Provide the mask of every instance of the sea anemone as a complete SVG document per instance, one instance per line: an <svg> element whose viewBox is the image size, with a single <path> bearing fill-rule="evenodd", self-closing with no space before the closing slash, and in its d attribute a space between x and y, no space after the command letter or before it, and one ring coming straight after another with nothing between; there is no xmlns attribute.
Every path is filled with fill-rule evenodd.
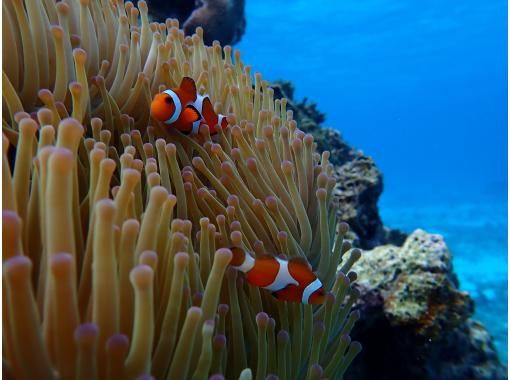
<svg viewBox="0 0 510 380"><path fill-rule="evenodd" d="M3 113L3 372L6 378L41 379L150 378L164 379L251 378L309 379L340 378L361 347L348 336L360 313L350 310L360 293L350 286L357 276L349 270L361 254L343 239L348 226L337 222L332 192L336 181L327 154L317 155L313 137L300 131L283 99L273 100L273 92L258 73L254 75L229 46L204 46L202 29L186 38L175 20L149 24L147 4L101 0L38 1L6 0L3 5L3 99L8 111ZM324 305L317 306L277 301L266 291L249 285L241 274L228 266L232 256L229 246L243 247L257 255L282 255L307 259L329 291ZM217 111L228 115L230 126L212 138L207 127L195 139L170 130L150 119L150 98L163 88L177 87L184 75L194 78L200 93L209 94Z"/></svg>

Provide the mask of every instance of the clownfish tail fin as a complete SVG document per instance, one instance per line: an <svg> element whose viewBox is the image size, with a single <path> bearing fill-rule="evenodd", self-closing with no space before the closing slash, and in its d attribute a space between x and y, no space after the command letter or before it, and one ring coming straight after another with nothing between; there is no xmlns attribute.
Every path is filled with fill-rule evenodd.
<svg viewBox="0 0 510 380"><path fill-rule="evenodd" d="M228 121L226 116L225 115L219 114L218 116L218 120L221 128L224 129L226 129L228 125Z"/></svg>

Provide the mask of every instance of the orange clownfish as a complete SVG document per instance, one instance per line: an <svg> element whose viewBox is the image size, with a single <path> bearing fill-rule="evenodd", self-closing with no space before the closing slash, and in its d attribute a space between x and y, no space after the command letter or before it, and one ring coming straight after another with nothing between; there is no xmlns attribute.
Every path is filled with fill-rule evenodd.
<svg viewBox="0 0 510 380"><path fill-rule="evenodd" d="M277 300L295 302L306 304L321 304L325 302L325 291L322 283L312 271L309 265L305 262L299 259L284 260L273 256L269 256L253 258L249 253L238 247L230 247L233 257L230 265L234 268L247 274L247 280L251 285L270 290Z"/></svg>
<svg viewBox="0 0 510 380"><path fill-rule="evenodd" d="M158 94L156 94L151 104L151 116L155 119L177 129L184 134L197 135L200 125L208 125L210 135L217 133L214 126L219 125L223 128L227 128L227 118L223 115L215 113L211 101L207 95L203 96L198 94L194 80L188 77L184 77L178 89L168 89Z"/></svg>

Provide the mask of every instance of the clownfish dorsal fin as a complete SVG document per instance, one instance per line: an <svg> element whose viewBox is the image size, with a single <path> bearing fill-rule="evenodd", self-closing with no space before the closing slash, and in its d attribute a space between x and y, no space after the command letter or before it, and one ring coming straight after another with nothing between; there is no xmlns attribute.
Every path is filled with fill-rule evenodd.
<svg viewBox="0 0 510 380"><path fill-rule="evenodd" d="M182 112L181 117L184 122L188 123L192 123L196 121L201 120L202 117L200 113L195 107L191 105L187 105Z"/></svg>
<svg viewBox="0 0 510 380"><path fill-rule="evenodd" d="M318 277L313 273L312 268L306 259L300 257L296 257L289 260L288 269L289 267L289 272L294 279L298 282L300 286L305 287L312 282Z"/></svg>
<svg viewBox="0 0 510 380"><path fill-rule="evenodd" d="M288 259L289 263L294 263L296 266L300 266L305 268L311 271L312 269L311 265L310 264L305 258L301 257L293 257L293 258Z"/></svg>
<svg viewBox="0 0 510 380"><path fill-rule="evenodd" d="M202 108L203 116L207 123L210 127L214 127L217 122L218 117L214 111L214 109L210 100L209 97L205 97L202 104Z"/></svg>
<svg viewBox="0 0 510 380"><path fill-rule="evenodd" d="M188 77L184 77L182 80L178 91L180 92L183 97L185 101L185 103L190 102L194 102L197 98L197 91L195 82L192 78Z"/></svg>

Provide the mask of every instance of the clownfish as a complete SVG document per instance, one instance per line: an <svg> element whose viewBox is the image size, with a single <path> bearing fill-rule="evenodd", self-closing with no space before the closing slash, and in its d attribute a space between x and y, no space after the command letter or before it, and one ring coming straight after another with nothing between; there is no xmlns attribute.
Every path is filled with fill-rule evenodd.
<svg viewBox="0 0 510 380"><path fill-rule="evenodd" d="M207 95L203 96L198 94L194 80L188 77L184 77L178 89L168 89L158 94L156 94L151 104L151 116L155 119L177 129L184 134L196 135L199 131L200 125L208 125L210 135L216 134L215 126L219 125L224 129L228 126L226 115L216 114L213 108L211 101Z"/></svg>
<svg viewBox="0 0 510 380"><path fill-rule="evenodd" d="M277 257L268 256L253 258L249 253L238 247L230 247L233 257L230 264L233 268L246 273L248 282L252 285L270 290L273 296L282 301L287 301L308 304L323 304L325 301L325 291L322 283L312 271L309 265L304 260L296 259L284 260Z"/></svg>

